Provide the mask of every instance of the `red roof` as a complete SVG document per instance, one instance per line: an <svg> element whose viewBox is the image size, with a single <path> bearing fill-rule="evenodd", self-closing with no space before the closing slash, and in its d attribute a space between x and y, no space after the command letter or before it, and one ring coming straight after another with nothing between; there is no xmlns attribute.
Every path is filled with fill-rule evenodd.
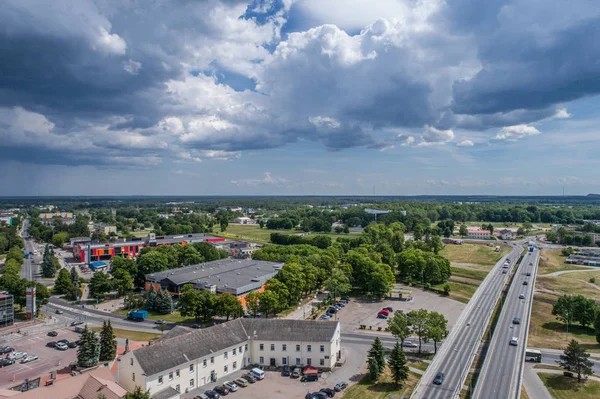
<svg viewBox="0 0 600 399"><path fill-rule="evenodd" d="M318 370L315 368L309 365L306 365L303 370L303 374L318 374Z"/></svg>

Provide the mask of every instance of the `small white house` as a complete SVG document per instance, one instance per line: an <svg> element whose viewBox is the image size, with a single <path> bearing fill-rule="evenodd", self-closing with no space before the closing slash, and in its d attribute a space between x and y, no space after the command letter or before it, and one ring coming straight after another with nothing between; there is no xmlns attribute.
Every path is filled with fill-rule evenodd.
<svg viewBox="0 0 600 399"><path fill-rule="evenodd" d="M249 224L253 222L253 219L252 219L248 217L238 217L233 220L233 223L238 224Z"/></svg>
<svg viewBox="0 0 600 399"><path fill-rule="evenodd" d="M498 232L498 236L503 240L514 240L518 237L517 236L516 232L508 229L503 229Z"/></svg>

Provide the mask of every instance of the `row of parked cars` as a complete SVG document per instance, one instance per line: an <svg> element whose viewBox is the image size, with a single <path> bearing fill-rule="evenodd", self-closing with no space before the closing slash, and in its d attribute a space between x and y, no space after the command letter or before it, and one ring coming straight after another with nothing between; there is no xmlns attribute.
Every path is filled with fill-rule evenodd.
<svg viewBox="0 0 600 399"><path fill-rule="evenodd" d="M237 392L240 387L244 388L251 384L253 384L260 380L264 379L265 375L264 371L255 367L248 373L232 381L226 381L221 385L217 386L210 390L205 391L205 392L194 397L194 399L218 399L222 396L225 396L233 392Z"/></svg>
<svg viewBox="0 0 600 399"><path fill-rule="evenodd" d="M388 319L389 315L394 312L392 307L386 307L384 308L378 312L377 317L377 318L382 319Z"/></svg>
<svg viewBox="0 0 600 399"><path fill-rule="evenodd" d="M0 349L0 354L7 354L6 358L0 359L0 368L8 366L18 362L23 363L27 363L39 359L39 357L35 355L29 355L28 353L19 351L14 351L14 349L3 345Z"/></svg>
<svg viewBox="0 0 600 399"><path fill-rule="evenodd" d="M341 382L336 384L333 389L329 388L322 388L320 391L306 394L305 399L325 399L334 397L337 392L340 392L348 386L347 382Z"/></svg>
<svg viewBox="0 0 600 399"><path fill-rule="evenodd" d="M327 309L326 313L321 316L319 320L329 320L334 317L334 315L347 305L351 297L346 296L337 303L331 306Z"/></svg>

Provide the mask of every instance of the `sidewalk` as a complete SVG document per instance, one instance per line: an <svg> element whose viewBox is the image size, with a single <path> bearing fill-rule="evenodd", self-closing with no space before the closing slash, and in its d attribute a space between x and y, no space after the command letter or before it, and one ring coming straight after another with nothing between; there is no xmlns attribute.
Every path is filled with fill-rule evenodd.
<svg viewBox="0 0 600 399"><path fill-rule="evenodd" d="M531 347L533 348L528 348L531 349L538 350L542 352L553 353L553 354L562 355L564 354L564 350L557 349L543 348L535 348ZM599 359L600 361L600 353L590 353L590 357L595 359Z"/></svg>

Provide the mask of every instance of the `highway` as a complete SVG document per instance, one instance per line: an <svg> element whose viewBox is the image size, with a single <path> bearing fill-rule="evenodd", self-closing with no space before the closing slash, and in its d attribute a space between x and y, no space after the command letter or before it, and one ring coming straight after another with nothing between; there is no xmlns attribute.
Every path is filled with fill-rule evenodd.
<svg viewBox="0 0 600 399"><path fill-rule="evenodd" d="M505 260L510 258L510 269L514 266L523 250L521 245L515 243L511 252L500 260L489 273L476 291L454 327L446 339L444 344L419 382L410 398L428 399L455 398L459 395L478 347L503 288L511 273L503 274L502 269ZM444 373L444 379L442 385L434 385L432 382L438 372Z"/></svg>
<svg viewBox="0 0 600 399"><path fill-rule="evenodd" d="M25 219L23 223L23 228L22 235L24 242L25 246L24 250L29 252L30 254L28 259L24 259L24 262L20 274L22 278L26 278L27 280L34 281L38 280L39 274L39 264L40 264L42 255L40 253L36 256L33 255L33 251L37 249L33 241L29 236L27 230L29 226L29 220Z"/></svg>
<svg viewBox="0 0 600 399"><path fill-rule="evenodd" d="M535 249L534 252L527 252L517 270L514 277L513 282L509 290L491 341L490 346L483 364L482 370L476 385L473 397L482 399L493 398L519 398L529 323L530 319L531 306L533 299L535 280L540 253L540 249ZM512 337L518 338L518 346L509 345ZM515 318L520 318L520 324L513 324ZM525 281L529 285L524 285ZM524 294L524 298L519 297Z"/></svg>

